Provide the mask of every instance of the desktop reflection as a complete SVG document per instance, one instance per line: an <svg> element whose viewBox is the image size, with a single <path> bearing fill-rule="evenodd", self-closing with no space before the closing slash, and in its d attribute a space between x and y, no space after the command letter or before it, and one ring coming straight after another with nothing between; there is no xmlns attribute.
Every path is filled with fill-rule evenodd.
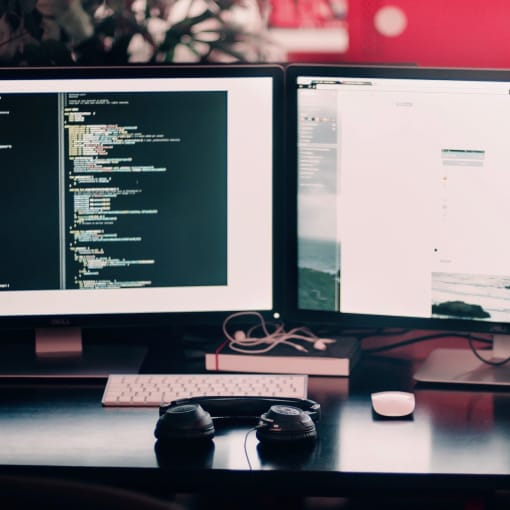
<svg viewBox="0 0 510 510"><path fill-rule="evenodd" d="M290 444L279 447L259 443L257 446L257 451L260 462L260 469L273 469L298 470L310 465L314 458L320 455L320 441L297 445Z"/></svg>
<svg viewBox="0 0 510 510"><path fill-rule="evenodd" d="M213 441L203 442L200 444L186 444L181 441L180 444L164 442L157 440L154 448L159 468L180 469L207 469L212 467L215 448Z"/></svg>
<svg viewBox="0 0 510 510"><path fill-rule="evenodd" d="M510 394L506 392L496 393L483 391L439 390L422 390L420 394L420 401L430 416L433 429L432 440L434 444L430 467L432 471L446 473L507 474L510 467L510 458L507 452L510 435Z"/></svg>
<svg viewBox="0 0 510 510"><path fill-rule="evenodd" d="M213 464L213 467L224 469L250 469L250 464L255 468L257 459L256 446L258 441L253 430L254 423L247 423L243 426L239 426L234 422L229 421L224 424L220 424L216 429L216 434L214 440L216 446Z"/></svg>
<svg viewBox="0 0 510 510"><path fill-rule="evenodd" d="M430 416L419 408L419 396L417 396L417 408L412 418L396 419L380 419L373 415L369 394L365 396L351 399L343 405L338 414L338 455L336 469L346 472L366 472L369 465L372 472L401 473L426 473L430 471L431 457L431 439Z"/></svg>
<svg viewBox="0 0 510 510"><path fill-rule="evenodd" d="M257 455L256 446L258 442L251 426L241 427L233 423L219 425L217 420L214 439L207 441L189 439L176 441L155 441L154 449L159 467L175 469L208 469L212 468L227 469L249 469L251 464L256 463Z"/></svg>

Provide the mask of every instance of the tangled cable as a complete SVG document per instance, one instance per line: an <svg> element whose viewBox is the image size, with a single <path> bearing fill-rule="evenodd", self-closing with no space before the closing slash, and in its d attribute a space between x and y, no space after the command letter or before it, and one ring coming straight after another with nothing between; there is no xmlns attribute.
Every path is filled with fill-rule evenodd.
<svg viewBox="0 0 510 510"><path fill-rule="evenodd" d="M275 328L270 332L268 324L260 312L249 312L237 312L228 316L223 323L223 332L231 350L246 354L258 354L265 353L270 351L279 345L287 345L303 353L310 352L308 348L300 343L310 344L314 350L325 351L328 345L337 341L330 338L321 338L316 335L309 329L305 327L297 327L286 331L282 323L269 323ZM256 317L259 323L251 327L246 331L237 329L232 335L228 330L229 323L234 319L241 317L248 317L251 316ZM258 330L262 331L262 336L255 336Z"/></svg>

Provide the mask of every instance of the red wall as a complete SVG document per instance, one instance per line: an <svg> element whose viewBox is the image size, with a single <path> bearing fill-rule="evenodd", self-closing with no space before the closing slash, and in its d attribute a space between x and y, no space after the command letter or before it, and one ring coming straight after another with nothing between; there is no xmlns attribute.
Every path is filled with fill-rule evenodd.
<svg viewBox="0 0 510 510"><path fill-rule="evenodd" d="M308 59L350 62L375 63L405 63L426 66L475 67L510 67L510 0L348 0L347 24L349 36L349 50L345 53L308 55ZM390 37L385 36L378 32L374 24L374 17L380 8L392 5L403 10L407 19L407 26L401 34ZM302 55L295 57L300 60L307 57Z"/></svg>

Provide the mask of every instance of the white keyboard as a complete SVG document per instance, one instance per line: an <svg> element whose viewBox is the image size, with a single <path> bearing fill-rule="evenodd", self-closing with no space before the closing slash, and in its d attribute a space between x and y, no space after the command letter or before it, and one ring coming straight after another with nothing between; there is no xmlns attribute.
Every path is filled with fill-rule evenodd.
<svg viewBox="0 0 510 510"><path fill-rule="evenodd" d="M178 399L199 396L249 396L299 398L303 399L307 398L308 375L300 375L243 374L239 373L229 374L117 374L109 376L104 392L102 402L103 406L138 406L157 407L171 402Z"/></svg>

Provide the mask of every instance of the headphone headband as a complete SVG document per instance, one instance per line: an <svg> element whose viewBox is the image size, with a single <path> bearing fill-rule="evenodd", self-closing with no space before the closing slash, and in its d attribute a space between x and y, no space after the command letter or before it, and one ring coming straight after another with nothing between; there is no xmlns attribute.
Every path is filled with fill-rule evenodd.
<svg viewBox="0 0 510 510"><path fill-rule="evenodd" d="M198 404L214 418L224 418L237 417L241 418L254 417L258 417L269 409L272 405L280 405L297 407L308 414L314 422L318 422L320 418L320 404L312 400L307 399L272 397L231 397L211 396L209 397L196 397L181 399L172 402L168 405L164 405L159 408L159 415L161 416L171 407L193 404Z"/></svg>

